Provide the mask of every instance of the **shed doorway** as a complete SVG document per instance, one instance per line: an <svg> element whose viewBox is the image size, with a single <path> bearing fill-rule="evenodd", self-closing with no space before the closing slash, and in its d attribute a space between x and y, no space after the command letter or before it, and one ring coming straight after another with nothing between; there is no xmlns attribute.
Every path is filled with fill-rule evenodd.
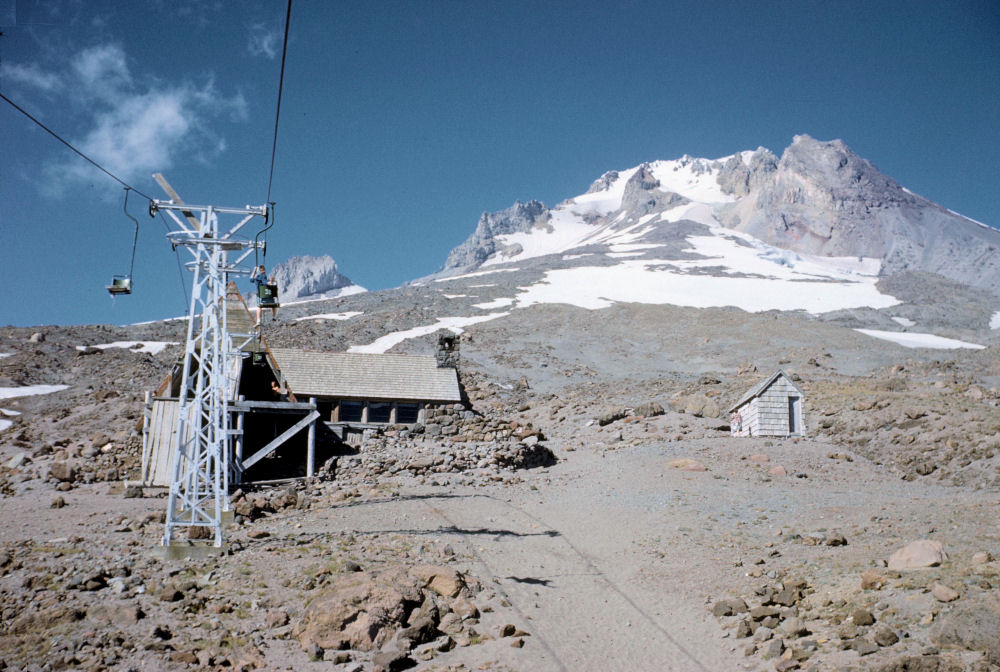
<svg viewBox="0 0 1000 672"><path fill-rule="evenodd" d="M788 396L788 430L790 435L794 435L800 433L801 429L801 397Z"/></svg>

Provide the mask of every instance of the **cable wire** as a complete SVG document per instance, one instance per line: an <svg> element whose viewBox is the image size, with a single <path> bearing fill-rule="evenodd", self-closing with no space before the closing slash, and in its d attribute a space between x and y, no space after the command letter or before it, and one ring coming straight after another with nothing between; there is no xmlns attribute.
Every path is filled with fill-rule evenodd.
<svg viewBox="0 0 1000 672"><path fill-rule="evenodd" d="M189 308L190 300L188 294L187 287L180 258L180 254L176 247L174 249L182 292L184 299L184 307L185 315ZM157 212L168 234L170 233L171 229L162 211L157 211Z"/></svg>
<svg viewBox="0 0 1000 672"><path fill-rule="evenodd" d="M126 182L105 168L100 164L79 150L13 101L0 91L0 97L33 122L71 150L85 160L100 170L126 188L133 190L138 194L149 200L154 200L141 191Z"/></svg>
<svg viewBox="0 0 1000 672"><path fill-rule="evenodd" d="M280 114L281 102L287 50L292 0L288 0L286 13L282 54L276 110L270 166L266 202L270 202L271 190L273 179Z"/></svg>

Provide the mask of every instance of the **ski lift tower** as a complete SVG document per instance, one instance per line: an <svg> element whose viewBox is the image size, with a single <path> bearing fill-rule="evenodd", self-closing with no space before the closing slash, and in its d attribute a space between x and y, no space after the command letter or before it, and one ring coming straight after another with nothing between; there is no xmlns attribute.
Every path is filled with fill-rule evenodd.
<svg viewBox="0 0 1000 672"><path fill-rule="evenodd" d="M268 218L267 206L231 208L185 204L160 174L155 177L171 200L151 200L149 214L164 211L179 228L167 232L167 240L176 248L182 247L194 257L186 264L193 274L179 401L177 428L171 451L171 482L162 544L167 547L178 542L178 528L189 528L187 538L214 538L214 547L222 547L222 516L228 505L228 487L230 472L230 414L226 404L234 396L238 361L242 355L240 345L233 342L234 337L252 340L253 334L233 335L227 331L226 308L226 289L230 275L247 275L251 269L241 267L255 250L264 244L235 235L256 217ZM237 220L224 233L220 232L219 217Z"/></svg>

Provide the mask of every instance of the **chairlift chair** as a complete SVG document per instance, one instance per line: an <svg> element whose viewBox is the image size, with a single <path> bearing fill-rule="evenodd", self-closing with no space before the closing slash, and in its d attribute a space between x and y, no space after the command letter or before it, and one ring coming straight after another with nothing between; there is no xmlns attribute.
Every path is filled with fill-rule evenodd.
<svg viewBox="0 0 1000 672"><path fill-rule="evenodd" d="M262 283L258 285L258 305L262 308L276 308L280 307L278 300L278 288L277 284L264 284Z"/></svg>
<svg viewBox="0 0 1000 672"><path fill-rule="evenodd" d="M132 279L139 227L138 220L127 212L128 197L131 187L125 187L125 195L123 205L123 212L134 224L134 234L132 246L130 269L128 275L114 275L111 284L106 286L107 290L112 297L119 295L128 295L132 293L133 284Z"/></svg>
<svg viewBox="0 0 1000 672"><path fill-rule="evenodd" d="M110 285L106 286L107 291L113 296L122 294L127 295L132 293L132 280L131 276L125 275L114 275Z"/></svg>

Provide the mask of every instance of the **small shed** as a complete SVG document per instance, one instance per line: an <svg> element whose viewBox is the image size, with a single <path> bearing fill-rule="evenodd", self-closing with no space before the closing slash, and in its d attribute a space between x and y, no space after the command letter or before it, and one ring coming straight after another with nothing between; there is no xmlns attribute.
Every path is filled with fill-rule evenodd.
<svg viewBox="0 0 1000 672"><path fill-rule="evenodd" d="M777 436L781 437L800 436L804 435L803 408L804 393L783 370L779 370L749 390L729 410L731 435L744 437L761 436Z"/></svg>

